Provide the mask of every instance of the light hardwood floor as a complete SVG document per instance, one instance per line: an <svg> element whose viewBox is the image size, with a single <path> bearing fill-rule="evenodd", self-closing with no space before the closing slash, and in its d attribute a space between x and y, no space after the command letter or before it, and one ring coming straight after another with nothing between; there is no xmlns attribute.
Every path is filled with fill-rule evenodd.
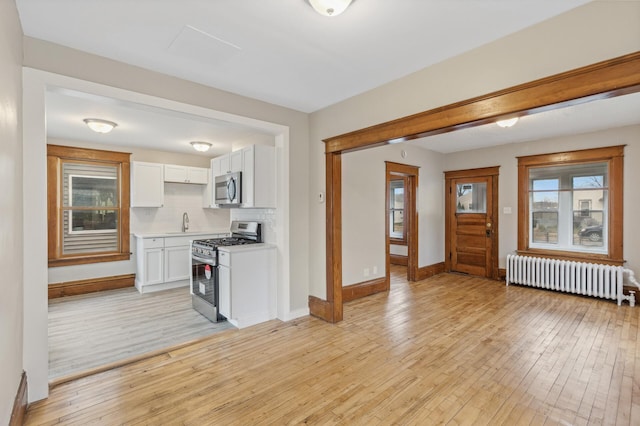
<svg viewBox="0 0 640 426"><path fill-rule="evenodd" d="M640 346L638 342L639 309L599 300L515 286L505 287L504 283L444 273L417 283L409 283L396 273L391 291L346 303L344 321L334 326L309 316L285 323L274 321L234 332L215 335L203 342L133 364L55 387L48 399L30 406L26 424L186 424L190 425L317 424L373 425L404 424L526 425L531 424L601 424L640 425Z"/></svg>
<svg viewBox="0 0 640 426"><path fill-rule="evenodd" d="M54 382L90 370L161 349L188 342L234 327L226 322L212 323L193 309L188 288L183 287L159 292L141 294L134 288L128 288L53 299L49 300L49 379Z"/></svg>

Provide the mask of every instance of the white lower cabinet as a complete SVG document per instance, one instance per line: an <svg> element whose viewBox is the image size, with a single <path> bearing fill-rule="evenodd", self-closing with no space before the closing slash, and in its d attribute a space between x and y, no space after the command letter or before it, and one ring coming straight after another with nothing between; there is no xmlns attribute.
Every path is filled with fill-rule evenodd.
<svg viewBox="0 0 640 426"><path fill-rule="evenodd" d="M144 285L155 285L164 282L164 275L163 271L164 267L164 248L147 248L143 250L144 273Z"/></svg>
<svg viewBox="0 0 640 426"><path fill-rule="evenodd" d="M190 247L188 244L187 246L165 247L164 252L164 281L168 282L184 280L188 280L190 275L190 266L189 262L190 256Z"/></svg>
<svg viewBox="0 0 640 426"><path fill-rule="evenodd" d="M261 244L257 245L222 247L218 248L219 306L220 313L226 317L229 322L239 328L247 327L276 318L275 260L275 246Z"/></svg>

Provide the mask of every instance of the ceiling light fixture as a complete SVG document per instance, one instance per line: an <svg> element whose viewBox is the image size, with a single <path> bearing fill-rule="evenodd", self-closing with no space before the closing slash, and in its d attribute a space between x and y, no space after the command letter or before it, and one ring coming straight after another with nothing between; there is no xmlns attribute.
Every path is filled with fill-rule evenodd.
<svg viewBox="0 0 640 426"><path fill-rule="evenodd" d="M314 9L318 13L325 16L336 16L344 12L353 0L308 0L310 4Z"/></svg>
<svg viewBox="0 0 640 426"><path fill-rule="evenodd" d="M496 124L501 127L503 128L507 128L511 127L515 125L519 119L518 117L514 117L514 118L502 120L497 121Z"/></svg>
<svg viewBox="0 0 640 426"><path fill-rule="evenodd" d="M99 133L108 133L117 127L117 123L105 120L92 118L87 118L83 120L92 131Z"/></svg>
<svg viewBox="0 0 640 426"><path fill-rule="evenodd" d="M211 143L200 141L193 141L189 143L193 146L193 148L196 150L200 152L205 152L209 150L211 146Z"/></svg>

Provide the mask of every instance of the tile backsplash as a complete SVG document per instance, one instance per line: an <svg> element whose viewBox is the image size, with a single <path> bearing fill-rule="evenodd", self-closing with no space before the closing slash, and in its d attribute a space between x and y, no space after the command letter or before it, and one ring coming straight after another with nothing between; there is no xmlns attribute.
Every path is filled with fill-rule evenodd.
<svg viewBox="0 0 640 426"><path fill-rule="evenodd" d="M231 220L236 220L257 221L262 223L263 241L276 244L276 209L231 209Z"/></svg>
<svg viewBox="0 0 640 426"><path fill-rule="evenodd" d="M132 208L130 218L130 233L177 232L181 230L183 213L187 212L189 219L189 231L228 231L230 223L230 209L214 209L202 208L204 185L170 183L164 183L164 206L160 208Z"/></svg>

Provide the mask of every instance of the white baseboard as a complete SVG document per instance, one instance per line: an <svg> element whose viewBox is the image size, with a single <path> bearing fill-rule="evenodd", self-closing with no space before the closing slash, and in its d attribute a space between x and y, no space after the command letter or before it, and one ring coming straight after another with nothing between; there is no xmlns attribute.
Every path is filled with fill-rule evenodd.
<svg viewBox="0 0 640 426"><path fill-rule="evenodd" d="M307 307L299 309L293 311L289 311L289 312L285 314L284 318L278 318L281 320L285 322L309 315L309 309L310 308Z"/></svg>

